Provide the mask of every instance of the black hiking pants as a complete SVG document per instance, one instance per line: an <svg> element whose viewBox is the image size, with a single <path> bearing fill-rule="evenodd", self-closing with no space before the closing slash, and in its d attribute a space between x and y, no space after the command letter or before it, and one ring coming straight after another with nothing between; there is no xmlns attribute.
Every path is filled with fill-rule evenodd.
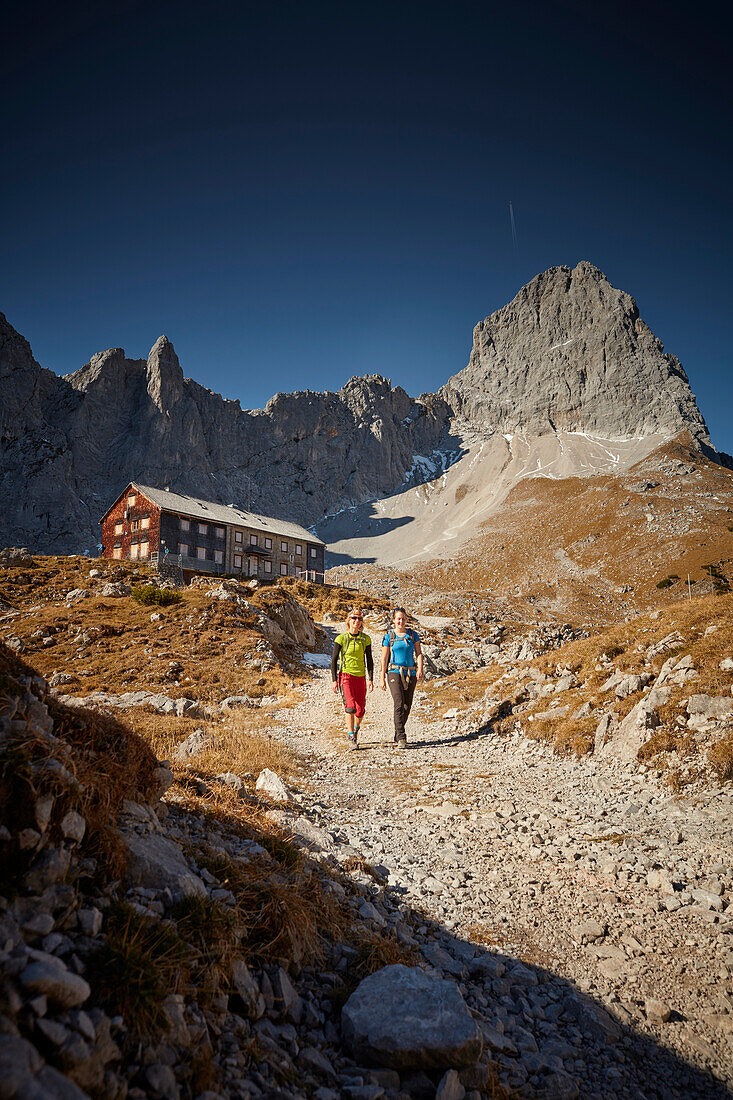
<svg viewBox="0 0 733 1100"><path fill-rule="evenodd" d="M399 672L394 671L387 674L387 681L394 705L394 721L395 733L394 738L395 742L406 741L405 725L411 709L416 683L416 676L410 676L405 687Z"/></svg>

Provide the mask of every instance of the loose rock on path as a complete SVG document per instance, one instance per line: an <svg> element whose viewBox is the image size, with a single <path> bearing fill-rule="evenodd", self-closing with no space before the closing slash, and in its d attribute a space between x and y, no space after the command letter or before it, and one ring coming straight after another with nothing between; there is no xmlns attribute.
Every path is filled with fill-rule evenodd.
<svg viewBox="0 0 733 1100"><path fill-rule="evenodd" d="M484 1017L484 1041L493 1049L502 1083L545 1096L622 1097L726 1096L733 1081L733 927L730 826L733 801L728 787L686 800L617 762L561 758L522 736L470 730L459 720L429 721L419 689L408 727L408 750L400 753L393 744L392 697L376 688L368 698L358 753L347 749L341 701L331 693L329 671L317 669L303 699L293 710L276 712L277 734L310 762L304 786L313 802L311 818L332 837L338 859L359 852L381 877L392 900L425 916L414 932L428 964L458 982L469 1006ZM375 925L385 920L376 904Z"/></svg>

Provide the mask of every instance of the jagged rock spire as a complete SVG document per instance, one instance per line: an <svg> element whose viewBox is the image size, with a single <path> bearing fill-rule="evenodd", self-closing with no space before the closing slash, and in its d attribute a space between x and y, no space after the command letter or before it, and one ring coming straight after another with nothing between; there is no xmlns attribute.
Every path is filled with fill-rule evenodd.
<svg viewBox="0 0 733 1100"><path fill-rule="evenodd" d="M152 347L147 360L146 378L148 395L161 412L169 412L183 395L183 373L173 345L165 335L161 335Z"/></svg>

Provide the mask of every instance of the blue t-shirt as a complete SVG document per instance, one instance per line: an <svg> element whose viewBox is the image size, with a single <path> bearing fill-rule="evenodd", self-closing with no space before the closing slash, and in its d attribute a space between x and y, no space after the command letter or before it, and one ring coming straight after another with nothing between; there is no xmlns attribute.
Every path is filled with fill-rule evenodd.
<svg viewBox="0 0 733 1100"><path fill-rule="evenodd" d="M394 643L391 643L389 631L384 636L382 645L392 649L390 659L390 663L401 667L414 667L416 663L415 651L413 639L419 640L419 634L409 629L406 637L402 638L395 636ZM416 675L416 671L411 674Z"/></svg>

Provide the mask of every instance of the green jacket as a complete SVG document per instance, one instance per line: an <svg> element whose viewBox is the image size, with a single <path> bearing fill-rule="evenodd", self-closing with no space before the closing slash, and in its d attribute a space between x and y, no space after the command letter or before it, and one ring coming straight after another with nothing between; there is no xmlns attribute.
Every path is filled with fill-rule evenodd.
<svg viewBox="0 0 733 1100"><path fill-rule="evenodd" d="M337 663L339 671L356 676L366 676L367 667L373 676L373 663L371 649L371 638L363 632L353 635L348 632L344 632L335 639L332 663L332 672L335 672Z"/></svg>

